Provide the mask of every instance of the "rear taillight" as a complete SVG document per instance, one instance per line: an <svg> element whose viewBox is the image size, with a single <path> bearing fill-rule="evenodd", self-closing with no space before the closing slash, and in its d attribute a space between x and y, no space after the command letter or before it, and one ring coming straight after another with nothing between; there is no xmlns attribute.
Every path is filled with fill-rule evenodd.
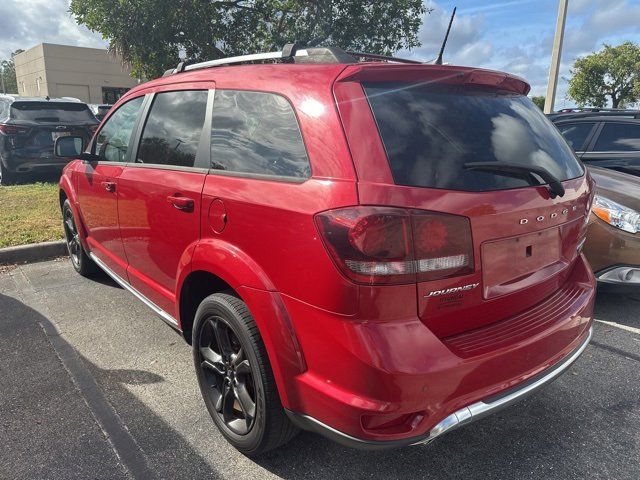
<svg viewBox="0 0 640 480"><path fill-rule="evenodd" d="M7 135L13 135L22 134L28 132L29 128L27 127L23 127L7 124L0 124L0 132Z"/></svg>
<svg viewBox="0 0 640 480"><path fill-rule="evenodd" d="M316 215L316 222L331 257L342 272L355 282L367 284L395 284L434 280L473 273L473 248L470 225L467 217L396 208L366 206L346 208L328 211Z"/></svg>

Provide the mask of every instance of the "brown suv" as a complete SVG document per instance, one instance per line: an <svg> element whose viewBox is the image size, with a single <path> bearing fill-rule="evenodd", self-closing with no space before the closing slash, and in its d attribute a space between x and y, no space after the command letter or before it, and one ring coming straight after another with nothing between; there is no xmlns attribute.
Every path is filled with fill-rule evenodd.
<svg viewBox="0 0 640 480"><path fill-rule="evenodd" d="M599 287L610 287L615 286L617 290L625 286L640 289L640 178L606 168L589 167L590 172L597 184L592 213L590 217L588 231L584 252L592 266L598 280Z"/></svg>

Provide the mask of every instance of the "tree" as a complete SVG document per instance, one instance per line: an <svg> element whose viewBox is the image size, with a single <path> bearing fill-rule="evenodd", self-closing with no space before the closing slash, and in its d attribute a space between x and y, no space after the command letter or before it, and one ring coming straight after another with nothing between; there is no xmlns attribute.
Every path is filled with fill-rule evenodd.
<svg viewBox="0 0 640 480"><path fill-rule="evenodd" d="M17 83L14 60L15 56L24 51L19 49L12 53L10 59L0 61L0 87L1 93L12 93L16 94L19 93Z"/></svg>
<svg viewBox="0 0 640 480"><path fill-rule="evenodd" d="M640 46L631 42L626 42L615 47L605 44L602 50L579 59L575 62L574 67L571 71L572 77L569 81L568 96L576 101L579 106L584 106L588 104L595 107L605 107L610 98L613 108L616 108L635 103L640 99Z"/></svg>
<svg viewBox="0 0 640 480"><path fill-rule="evenodd" d="M544 106L546 98L545 96L533 96L531 99L535 105L539 107L542 111L544 108Z"/></svg>
<svg viewBox="0 0 640 480"><path fill-rule="evenodd" d="M276 50L295 40L309 46L330 45L388 55L400 49L419 46L418 33L423 14L428 11L421 0L149 0L131 0L115 2L111 0L71 0L70 11L78 22L99 33L110 42L111 50L121 55L124 61L132 66L134 75L152 78L161 75L163 71L176 65L181 54L191 61L202 61L242 54Z"/></svg>

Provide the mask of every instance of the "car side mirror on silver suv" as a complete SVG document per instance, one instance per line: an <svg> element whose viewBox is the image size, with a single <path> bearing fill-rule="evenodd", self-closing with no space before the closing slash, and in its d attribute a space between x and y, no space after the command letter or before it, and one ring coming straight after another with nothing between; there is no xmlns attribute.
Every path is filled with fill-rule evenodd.
<svg viewBox="0 0 640 480"><path fill-rule="evenodd" d="M80 156L83 150L84 146L84 139L79 136L63 136L55 139L54 148L54 152L56 156L61 157L72 157L76 158Z"/></svg>

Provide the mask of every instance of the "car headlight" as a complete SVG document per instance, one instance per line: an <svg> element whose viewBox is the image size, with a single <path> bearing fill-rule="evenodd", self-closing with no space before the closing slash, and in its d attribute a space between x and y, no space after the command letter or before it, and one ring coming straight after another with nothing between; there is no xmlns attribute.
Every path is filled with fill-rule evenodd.
<svg viewBox="0 0 640 480"><path fill-rule="evenodd" d="M609 224L624 231L631 233L636 233L640 231L640 213L600 195L596 195L593 205L592 210L595 215Z"/></svg>

